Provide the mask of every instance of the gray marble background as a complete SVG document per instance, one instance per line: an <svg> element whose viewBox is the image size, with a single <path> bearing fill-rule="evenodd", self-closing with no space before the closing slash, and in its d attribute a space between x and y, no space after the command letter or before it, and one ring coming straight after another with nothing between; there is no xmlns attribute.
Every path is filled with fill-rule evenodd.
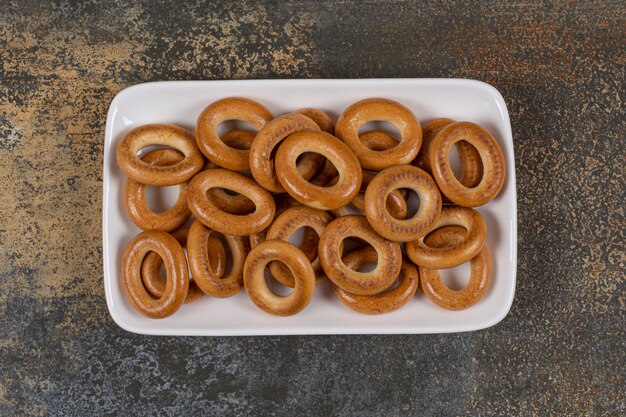
<svg viewBox="0 0 626 417"><path fill-rule="evenodd" d="M620 1L491 3L376 1L258 1L186 3L116 1L67 2L7 1L0 6L0 415L118 415L393 416L625 415L625 356L625 139L624 134L625 6ZM455 335L212 338L148 337L130 334L115 326L108 313L103 290L101 231L102 156L106 109L116 93L130 85L156 79L456 77L482 79L501 90L511 113L517 166L519 251L517 294L510 315L494 329Z"/></svg>

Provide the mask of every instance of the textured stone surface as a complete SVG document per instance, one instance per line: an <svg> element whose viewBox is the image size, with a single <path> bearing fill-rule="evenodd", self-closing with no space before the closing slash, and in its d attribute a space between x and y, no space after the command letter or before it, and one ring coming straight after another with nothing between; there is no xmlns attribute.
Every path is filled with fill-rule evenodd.
<svg viewBox="0 0 626 417"><path fill-rule="evenodd" d="M0 342L0 415L313 415L328 416L431 415L625 415L625 376L625 178L624 51L626 14L623 2L488 4L388 2L318 1L205 3L176 7L159 2L7 1L0 3ZM108 316L102 284L101 227L102 153L106 109L114 95L126 86L152 80L292 77L458 77L482 79L500 89L510 109L515 142L519 207L519 258L517 296L509 316L494 328L470 334L414 336L203 338L145 337L124 332Z"/></svg>

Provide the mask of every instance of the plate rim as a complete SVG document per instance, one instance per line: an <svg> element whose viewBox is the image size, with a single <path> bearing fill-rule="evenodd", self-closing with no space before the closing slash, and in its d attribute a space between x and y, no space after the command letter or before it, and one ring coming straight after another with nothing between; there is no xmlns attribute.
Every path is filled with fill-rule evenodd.
<svg viewBox="0 0 626 417"><path fill-rule="evenodd" d="M460 78L355 78L351 79L331 78L306 79L292 78L285 79L200 80L172 80L144 82L128 86L119 91L111 101L106 117L103 160L102 223L103 271L105 297L110 316L119 327L129 332L143 335L164 336L244 336L347 335L433 334L463 333L483 330L494 326L503 321L509 314L515 297L517 281L517 193L515 156L513 135L508 108L500 91L490 84L480 80ZM157 86L167 88L184 84L248 84L267 83L272 84L309 83L352 84L373 81L379 83L398 83L407 82L414 83L451 85L458 84L483 89L495 98L503 117L505 132L511 139L511 147L509 152L505 152L508 161L511 165L510 173L507 171L508 181L512 182L512 199L513 209L511 215L511 260L515 267L512 272L512 291L508 293L507 300L491 319L477 324L461 324L455 329L429 329L421 331L411 331L411 329L400 329L390 326L371 329L336 328L324 326L299 330L287 328L273 328L261 327L257 329L250 327L244 333L239 329L235 330L210 328L206 329L169 329L165 332L160 329L148 329L130 324L123 320L114 306L110 286L110 254L107 247L109 231L108 209L110 196L109 169L111 155L109 142L113 139L113 121L116 116L118 103L130 94L134 94L136 90L148 89Z"/></svg>

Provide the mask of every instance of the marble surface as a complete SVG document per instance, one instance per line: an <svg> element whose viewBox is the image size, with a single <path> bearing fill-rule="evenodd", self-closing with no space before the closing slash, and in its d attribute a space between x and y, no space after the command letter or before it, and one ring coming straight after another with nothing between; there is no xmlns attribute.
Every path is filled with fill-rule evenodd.
<svg viewBox="0 0 626 417"><path fill-rule="evenodd" d="M488 3L377 1L210 2L175 6L167 2L53 1L7 1L0 4L0 372L0 415L244 415L395 416L622 415L626 413L625 383L625 197L624 30L626 11L622 2ZM441 77L475 78L491 83L503 93L511 115L517 164L519 253L517 294L510 315L496 327L479 332L451 335L212 338L145 337L128 333L114 325L108 313L103 292L101 230L102 150L106 110L114 95L127 86L146 81L188 79L296 78Z"/></svg>

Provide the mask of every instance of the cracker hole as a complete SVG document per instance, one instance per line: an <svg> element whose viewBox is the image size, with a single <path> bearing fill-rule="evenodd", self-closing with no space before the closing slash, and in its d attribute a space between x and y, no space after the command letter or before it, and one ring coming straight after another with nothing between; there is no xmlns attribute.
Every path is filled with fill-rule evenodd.
<svg viewBox="0 0 626 417"><path fill-rule="evenodd" d="M284 296L282 297L289 296L295 290L278 282L266 268L264 274L266 283L269 289L275 294L279 296ZM280 263L287 267L285 263L280 261L276 260L272 262Z"/></svg>
<svg viewBox="0 0 626 417"><path fill-rule="evenodd" d="M175 148L163 145L149 145L139 150L136 154L138 158L141 158L147 154L155 150L164 149L174 150L175 151L182 156L184 156L185 155ZM166 164L162 166L166 166L173 165L175 164Z"/></svg>
<svg viewBox="0 0 626 417"><path fill-rule="evenodd" d="M401 137L401 133L395 125L389 122L380 120L374 120L376 121L371 121L365 124L360 127L358 133L359 137L363 135L364 133L376 131L383 132L387 134L393 138L397 142L399 142ZM383 150L381 149L374 149L376 150ZM371 146L370 149L373 149Z"/></svg>
<svg viewBox="0 0 626 417"><path fill-rule="evenodd" d="M207 199L219 209L227 213L237 215L245 215L253 213L256 209L254 203L247 197L235 191L226 188L214 187L207 190L206 193ZM232 199L240 196L245 202L245 206L238 206ZM239 204L241 204L240 200Z"/></svg>
<svg viewBox="0 0 626 417"><path fill-rule="evenodd" d="M315 184L321 187L331 187L336 184L339 179L339 174L335 165L328 159L324 159L320 166L310 181L312 182L316 180L319 180L321 175L323 174L323 178L324 182ZM333 176L329 176L326 172L322 172L327 170L327 167L332 167L335 173Z"/></svg>
<svg viewBox="0 0 626 417"><path fill-rule="evenodd" d="M466 262L461 265L453 268L438 270L443 283L450 289L456 291L461 290L466 287L469 282L471 269L470 266L470 262Z"/></svg>
<svg viewBox="0 0 626 417"><path fill-rule="evenodd" d="M211 234L211 236L219 239L223 246L225 251L226 257L226 266L224 274L219 278L224 278L229 275L233 267L233 254L231 248L223 234L213 231ZM211 267L215 270L215 265L211 263Z"/></svg>
<svg viewBox="0 0 626 417"><path fill-rule="evenodd" d="M407 196L406 200L407 204L407 210L408 208L406 219L410 219L418 212L420 205L420 200L418 194L414 190L410 189L403 189L407 191Z"/></svg>
<svg viewBox="0 0 626 417"><path fill-rule="evenodd" d="M449 162L456 179L460 182L462 174L462 166L456 146L452 146L449 150L448 155Z"/></svg>
<svg viewBox="0 0 626 417"><path fill-rule="evenodd" d="M342 250L342 258L348 253L356 249L368 246L372 246L367 242L355 237L347 237L342 240L343 249Z"/></svg>
<svg viewBox="0 0 626 417"><path fill-rule="evenodd" d="M145 196L147 207L152 211L156 213L164 212L173 206L177 200L179 192L179 185L165 186L152 186L148 185L146 188L146 196Z"/></svg>
<svg viewBox="0 0 626 417"><path fill-rule="evenodd" d="M225 134L234 130L239 130L244 131L255 135L259 132L255 127L248 123L242 120L234 120L228 120L223 122L218 125L216 130L219 137L222 138ZM242 144L232 143L227 144L233 148L241 150L245 150L249 149L249 146L243 146Z"/></svg>
<svg viewBox="0 0 626 417"><path fill-rule="evenodd" d="M303 226L294 231L290 237L289 236L288 242L302 250L304 245L308 243L304 241L305 236L311 239L310 244L315 250L313 252L317 253L316 249L319 241L319 237L313 228L307 226Z"/></svg>

